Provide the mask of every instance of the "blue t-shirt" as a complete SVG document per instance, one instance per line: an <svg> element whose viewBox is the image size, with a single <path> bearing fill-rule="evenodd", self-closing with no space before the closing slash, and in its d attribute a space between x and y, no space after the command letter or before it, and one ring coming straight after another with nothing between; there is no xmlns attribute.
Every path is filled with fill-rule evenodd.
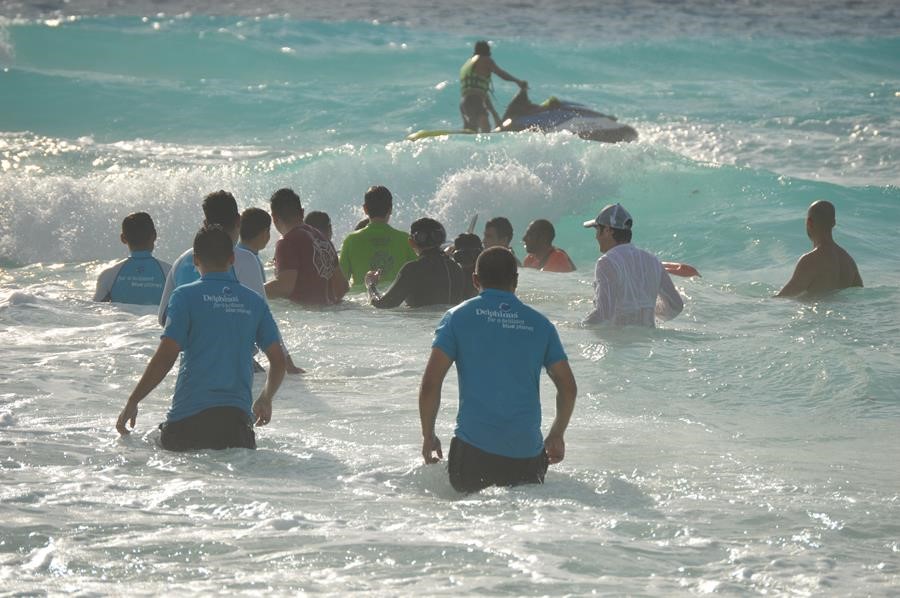
<svg viewBox="0 0 900 598"><path fill-rule="evenodd" d="M252 356L254 343L265 349L278 341L278 331L268 306L263 298L238 282L230 272L214 272L204 276L198 281L178 287L172 294L167 308L165 328L162 335L177 342L182 352L176 387L167 417L168 422L178 421L212 407L230 406L241 408L251 415L252 399Z"/></svg>
<svg viewBox="0 0 900 598"><path fill-rule="evenodd" d="M486 452L513 458L532 458L543 450L539 385L541 370L567 358L555 327L546 317L520 301L513 293L487 288L478 296L448 311L437 328L433 348L439 349L456 362L459 384L459 407L455 434L462 440Z"/></svg>
<svg viewBox="0 0 900 598"><path fill-rule="evenodd" d="M170 265L153 257L151 251L132 251L127 259L104 271L99 277L94 300L143 305L159 304Z"/></svg>

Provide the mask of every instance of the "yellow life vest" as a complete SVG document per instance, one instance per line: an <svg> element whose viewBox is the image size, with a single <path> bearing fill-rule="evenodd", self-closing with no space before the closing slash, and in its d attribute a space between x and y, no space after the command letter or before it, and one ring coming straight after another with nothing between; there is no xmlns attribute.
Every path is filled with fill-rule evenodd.
<svg viewBox="0 0 900 598"><path fill-rule="evenodd" d="M486 96L491 90L492 86L490 74L486 77L479 75L475 72L475 62L473 56L463 65L460 71L460 78L461 94L464 95L471 91L478 91Z"/></svg>

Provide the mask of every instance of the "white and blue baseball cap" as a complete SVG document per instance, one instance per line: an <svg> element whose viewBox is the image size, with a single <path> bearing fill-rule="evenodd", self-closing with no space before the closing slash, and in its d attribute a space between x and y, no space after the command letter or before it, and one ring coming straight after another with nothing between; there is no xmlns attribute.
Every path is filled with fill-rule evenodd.
<svg viewBox="0 0 900 598"><path fill-rule="evenodd" d="M630 230L633 224L631 215L618 203L605 206L595 219L583 222L583 226L587 228L603 226L607 226L615 229Z"/></svg>

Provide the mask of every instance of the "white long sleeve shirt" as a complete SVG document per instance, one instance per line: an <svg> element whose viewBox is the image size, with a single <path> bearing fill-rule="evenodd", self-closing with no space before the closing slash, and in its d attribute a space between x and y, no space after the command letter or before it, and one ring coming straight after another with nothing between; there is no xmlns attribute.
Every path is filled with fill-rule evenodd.
<svg viewBox="0 0 900 598"><path fill-rule="evenodd" d="M594 310L585 318L585 323L598 323L605 322L615 325L635 325L655 327L655 316L665 321L675 317L683 310L683 301L660 261L653 255L626 242L613 247L598 259L595 270L594 291Z"/></svg>
<svg viewBox="0 0 900 598"><path fill-rule="evenodd" d="M169 299L175 288L181 284L199 279L199 274L194 270L193 261L193 249L188 249L174 263L168 273L159 306L158 319L160 326L165 326L166 314ZM235 261L233 267L233 271L238 282L256 292L266 299L262 270L257 256L248 250L241 247L235 247L234 251Z"/></svg>

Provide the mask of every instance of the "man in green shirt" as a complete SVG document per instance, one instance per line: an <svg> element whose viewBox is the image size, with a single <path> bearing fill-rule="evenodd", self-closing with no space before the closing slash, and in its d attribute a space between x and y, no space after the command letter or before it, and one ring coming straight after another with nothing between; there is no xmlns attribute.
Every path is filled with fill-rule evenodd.
<svg viewBox="0 0 900 598"><path fill-rule="evenodd" d="M385 282L392 281L405 263L418 259L409 242L408 234L393 228L388 224L392 211L392 195L385 186L373 186L368 189L364 197L363 208L369 219L368 225L363 228L348 235L343 242L340 254L340 267L355 290L361 290L364 285L365 276L368 271L381 271L379 280Z"/></svg>

